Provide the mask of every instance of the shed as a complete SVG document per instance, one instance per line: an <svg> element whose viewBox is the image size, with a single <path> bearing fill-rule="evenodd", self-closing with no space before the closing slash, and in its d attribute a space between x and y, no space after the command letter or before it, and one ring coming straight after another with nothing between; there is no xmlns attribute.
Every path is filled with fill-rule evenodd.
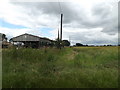
<svg viewBox="0 0 120 90"><path fill-rule="evenodd" d="M23 43L25 47L29 47L36 48L44 46L48 46L51 42L52 44L52 40L50 40L50 39L37 36L30 34L25 33L25 34L20 35L16 37L11 38L10 41L11 42L15 43L16 42L20 44Z"/></svg>

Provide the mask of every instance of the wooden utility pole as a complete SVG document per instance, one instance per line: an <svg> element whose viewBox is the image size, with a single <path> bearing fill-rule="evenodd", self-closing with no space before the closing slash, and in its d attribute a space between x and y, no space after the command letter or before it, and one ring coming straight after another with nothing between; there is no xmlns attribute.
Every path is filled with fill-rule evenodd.
<svg viewBox="0 0 120 90"><path fill-rule="evenodd" d="M60 37L61 42L62 40L62 26L63 14L61 14L61 26L60 30L61 28Z"/></svg>
<svg viewBox="0 0 120 90"><path fill-rule="evenodd" d="M71 46L71 38L69 34L69 40Z"/></svg>
<svg viewBox="0 0 120 90"><path fill-rule="evenodd" d="M63 14L61 14L61 25L60 30L61 28L60 37L60 50L62 46L63 46L62 43L62 26Z"/></svg>
<svg viewBox="0 0 120 90"><path fill-rule="evenodd" d="M58 41L59 39L59 28L58 30Z"/></svg>
<svg viewBox="0 0 120 90"><path fill-rule="evenodd" d="M58 28L58 33L57 44L57 48L60 49L60 41L59 34L59 30Z"/></svg>
<svg viewBox="0 0 120 90"><path fill-rule="evenodd" d="M62 22L63 14L61 14L61 19L60 32L60 37L59 34L59 28L58 31L58 35L57 46L60 50L62 46Z"/></svg>

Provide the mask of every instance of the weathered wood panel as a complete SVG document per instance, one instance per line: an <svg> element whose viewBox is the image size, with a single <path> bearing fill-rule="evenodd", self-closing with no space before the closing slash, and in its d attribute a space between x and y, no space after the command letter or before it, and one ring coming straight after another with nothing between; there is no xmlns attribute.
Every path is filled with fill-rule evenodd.
<svg viewBox="0 0 120 90"><path fill-rule="evenodd" d="M40 39L40 42L46 42L51 43L51 41L50 40Z"/></svg>
<svg viewBox="0 0 120 90"><path fill-rule="evenodd" d="M28 42L32 41L37 42L35 41L40 42L44 42L51 43L52 41L46 38L43 38L29 34L25 34L12 38L13 43L14 42L19 42L30 41Z"/></svg>
<svg viewBox="0 0 120 90"><path fill-rule="evenodd" d="M16 42L23 41L39 41L40 38L38 37L26 34L24 34L19 36L11 39L14 41L18 41Z"/></svg>
<svg viewBox="0 0 120 90"><path fill-rule="evenodd" d="M0 41L2 41L2 35L4 34L0 33Z"/></svg>

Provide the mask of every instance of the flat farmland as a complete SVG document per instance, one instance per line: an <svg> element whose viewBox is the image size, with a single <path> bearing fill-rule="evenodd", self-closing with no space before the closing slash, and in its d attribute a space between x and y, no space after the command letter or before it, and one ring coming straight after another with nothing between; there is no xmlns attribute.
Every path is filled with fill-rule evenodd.
<svg viewBox="0 0 120 90"><path fill-rule="evenodd" d="M108 46L110 47L70 47L72 48L66 47L60 50L59 49L51 48L46 48L37 49L25 48L17 49L13 48L9 49L3 49L2 52L2 69L3 67L2 73L3 71L2 78L3 76L2 81L3 88L117 88L118 86L118 46L114 47Z"/></svg>

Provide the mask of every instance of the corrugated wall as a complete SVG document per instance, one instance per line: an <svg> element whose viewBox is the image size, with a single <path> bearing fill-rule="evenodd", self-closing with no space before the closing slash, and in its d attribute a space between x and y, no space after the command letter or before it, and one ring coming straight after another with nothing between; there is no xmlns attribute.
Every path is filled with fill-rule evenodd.
<svg viewBox="0 0 120 90"><path fill-rule="evenodd" d="M35 36L33 36L28 34L25 34L21 35L12 39L14 43L15 42L30 41L35 41L42 42L46 42L50 43L51 41L50 40L46 40L46 39Z"/></svg>
<svg viewBox="0 0 120 90"><path fill-rule="evenodd" d="M13 41L39 41L39 37L35 37L30 35L23 35L13 38Z"/></svg>

